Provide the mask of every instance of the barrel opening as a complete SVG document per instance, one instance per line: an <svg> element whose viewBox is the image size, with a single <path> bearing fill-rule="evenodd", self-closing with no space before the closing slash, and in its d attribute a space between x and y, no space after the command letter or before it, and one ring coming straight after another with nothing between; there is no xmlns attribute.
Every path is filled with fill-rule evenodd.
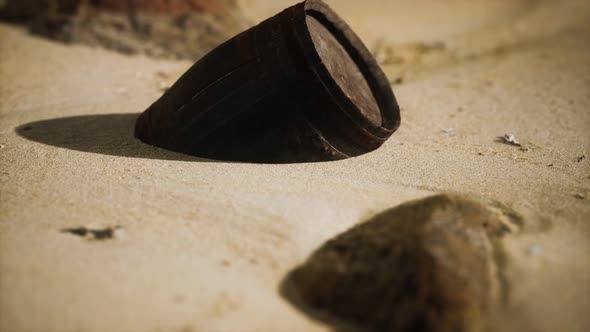
<svg viewBox="0 0 590 332"><path fill-rule="evenodd" d="M378 126L375 126L375 122L365 117L358 117L358 119L366 124L362 127L380 130L392 131L398 128L400 122L399 113L399 107L391 90L389 82L377 63L362 42L359 37L355 35L345 22L338 17L325 3L315 0L308 0L308 5L306 9L306 15L312 17L318 21L333 35L346 51L359 69L370 88L371 93L378 106L379 116L381 120Z"/></svg>

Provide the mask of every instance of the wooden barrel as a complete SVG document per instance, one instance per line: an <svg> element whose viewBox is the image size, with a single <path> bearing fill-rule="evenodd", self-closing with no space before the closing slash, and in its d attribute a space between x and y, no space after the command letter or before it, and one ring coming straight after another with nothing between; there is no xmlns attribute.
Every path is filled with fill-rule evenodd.
<svg viewBox="0 0 590 332"><path fill-rule="evenodd" d="M321 0L307 0L292 7L229 40L198 61L137 120L135 135L144 142L168 149L200 157L221 160L279 163L335 160L360 155L379 148L400 125L399 108L387 79L370 53L353 31Z"/></svg>

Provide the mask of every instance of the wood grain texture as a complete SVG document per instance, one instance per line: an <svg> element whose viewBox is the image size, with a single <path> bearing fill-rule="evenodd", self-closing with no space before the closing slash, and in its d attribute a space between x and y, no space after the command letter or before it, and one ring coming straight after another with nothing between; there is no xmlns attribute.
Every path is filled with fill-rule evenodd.
<svg viewBox="0 0 590 332"><path fill-rule="evenodd" d="M292 7L229 40L198 61L157 101L139 118L136 128L136 137L147 143L196 156L214 159L259 162L301 162L335 160L367 153L379 147L399 126L399 109L388 83L378 65L361 42L350 29L329 7L319 0L308 0ZM322 45L326 41L332 44L328 47Z"/></svg>

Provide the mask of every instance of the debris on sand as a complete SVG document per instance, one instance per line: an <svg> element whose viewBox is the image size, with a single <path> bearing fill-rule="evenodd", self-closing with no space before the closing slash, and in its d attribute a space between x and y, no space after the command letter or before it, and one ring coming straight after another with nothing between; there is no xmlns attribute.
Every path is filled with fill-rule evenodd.
<svg viewBox="0 0 590 332"><path fill-rule="evenodd" d="M578 199L583 200L587 198L587 195L582 193L578 193L574 194L574 197Z"/></svg>
<svg viewBox="0 0 590 332"><path fill-rule="evenodd" d="M519 151L523 152L527 152L539 147L529 142L527 146L525 146L519 142L516 138L514 134L510 133L507 133L502 136L498 137L497 137L495 141L501 143L514 146L519 147Z"/></svg>
<svg viewBox="0 0 590 332"><path fill-rule="evenodd" d="M584 154L582 155L577 158L577 162L581 162L586 159L586 155Z"/></svg>
<svg viewBox="0 0 590 332"><path fill-rule="evenodd" d="M392 84L398 85L403 83L404 81L404 77L402 76L400 76L396 78L389 83Z"/></svg>
<svg viewBox="0 0 590 332"><path fill-rule="evenodd" d="M450 128L446 128L441 131L446 134L448 135L446 136L450 136L454 135L454 128L448 127Z"/></svg>
<svg viewBox="0 0 590 332"><path fill-rule="evenodd" d="M164 81L160 81L158 84L158 89L162 92L164 92L171 88L171 84L169 83Z"/></svg>
<svg viewBox="0 0 590 332"><path fill-rule="evenodd" d="M511 221L506 214L476 202L452 195L440 195L407 203L382 213L362 224L358 225L328 241L321 247L301 266L291 273L290 280L305 304L327 312L341 319L353 322L372 331L429 331L457 332L478 331L485 323L487 312L497 304L501 293L500 268L495 259L501 248L496 240L511 231Z"/></svg>
<svg viewBox="0 0 590 332"><path fill-rule="evenodd" d="M377 61L382 65L401 64L409 64L422 63L424 57L431 54L447 52L450 48L447 42L443 41L423 42L416 42L396 44L389 43L382 39L378 39L372 47L372 53Z"/></svg>
<svg viewBox="0 0 590 332"><path fill-rule="evenodd" d="M155 74L155 76L161 79L164 79L165 80L170 78L170 75L163 71L157 71Z"/></svg>
<svg viewBox="0 0 590 332"><path fill-rule="evenodd" d="M120 226L109 226L105 227L87 226L80 226L82 227L70 228L65 228L60 231L64 233L68 233L82 237L89 240L106 240L115 238L122 229Z"/></svg>
<svg viewBox="0 0 590 332"><path fill-rule="evenodd" d="M504 143L520 147L522 146L516 139L516 137L511 133L507 133L500 139L503 139Z"/></svg>

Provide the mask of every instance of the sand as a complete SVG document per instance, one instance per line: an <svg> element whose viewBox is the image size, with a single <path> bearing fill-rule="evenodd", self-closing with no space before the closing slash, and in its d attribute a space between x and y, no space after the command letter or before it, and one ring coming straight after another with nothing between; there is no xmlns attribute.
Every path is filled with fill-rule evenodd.
<svg viewBox="0 0 590 332"><path fill-rule="evenodd" d="M143 56L127 56L96 48L66 45L35 37L18 27L0 23L0 331L329 331L333 329L300 311L279 293L282 280L327 240L386 209L410 200L445 192L496 202L522 216L523 224L518 231L502 239L507 254L504 269L509 289L504 311L494 318L497 331L586 331L590 326L590 111L590 4L586 1L453 1L443 6L436 1L420 1L413 5L384 1L332 1L333 6L382 58L402 110L402 126L381 149L360 157L329 163L281 165L262 165L218 162L185 156L140 143L131 136L135 118L161 94L160 86L183 72L191 62L154 60ZM253 21L259 21L290 1L243 0ZM83 226L95 229L118 226L112 239L86 238L61 230ZM498 136L512 132L525 149L497 141Z"/></svg>

